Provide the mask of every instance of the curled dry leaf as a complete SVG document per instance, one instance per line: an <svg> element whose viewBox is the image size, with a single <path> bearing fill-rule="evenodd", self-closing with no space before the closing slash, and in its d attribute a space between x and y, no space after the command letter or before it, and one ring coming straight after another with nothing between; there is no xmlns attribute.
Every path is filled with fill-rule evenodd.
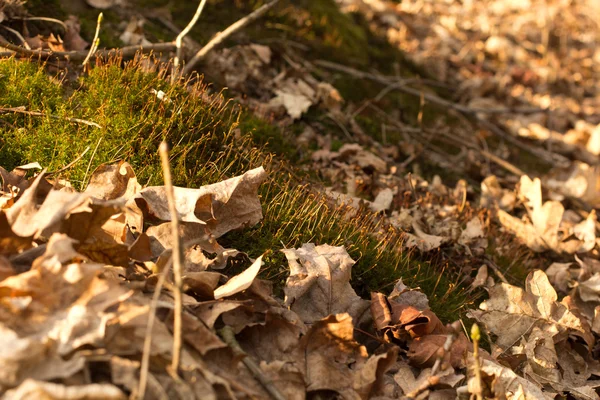
<svg viewBox="0 0 600 400"><path fill-rule="evenodd" d="M378 356L373 356L369 359L365 348L357 343L353 338L354 330L352 320L349 314L336 314L316 322L301 340L301 347L304 351L306 370L305 376L308 392L322 390L332 390L349 399L365 399L375 392L383 374L394 362L397 354L395 350ZM353 365L352 370L348 365Z"/></svg>
<svg viewBox="0 0 600 400"><path fill-rule="evenodd" d="M549 188L563 195L580 199L588 204L592 207L596 208L600 207L600 185L599 187L600 169L598 166L592 166L582 162L574 162L567 172L557 171L551 171L545 181ZM600 133L600 129L596 130Z"/></svg>
<svg viewBox="0 0 600 400"><path fill-rule="evenodd" d="M525 222L513 216L502 210L498 210L498 217L501 224L519 238L531 249L537 252L548 250L553 250L557 252L565 252L570 254L591 251L595 246L595 228L596 216L595 212L590 213L587 219L573 226L568 234L560 234L561 224L565 210L562 204L557 201L542 202L541 182L537 177L532 181L528 176L521 177L519 194L527 207L531 223ZM572 234L574 238L570 238Z"/></svg>
<svg viewBox="0 0 600 400"><path fill-rule="evenodd" d="M111 313L106 311L109 307L122 301L129 296L128 291L116 284L98 277L103 265L80 263L84 258L73 249L73 240L55 233L50 239L45 253L34 262L31 270L8 278L0 283L0 342L13 344L9 346L2 346L0 353L0 383L6 387L13 387L28 377L44 380L69 377L84 366L84 360L78 353L72 354L81 346L98 344L104 337L106 324Z"/></svg>
<svg viewBox="0 0 600 400"><path fill-rule="evenodd" d="M249 288L258 274L262 264L262 255L253 262L253 264L240 274L233 277L224 285L219 287L214 290L214 298L218 300L221 298L231 296Z"/></svg>
<svg viewBox="0 0 600 400"><path fill-rule="evenodd" d="M247 226L251 226L262 220L262 209L257 193L259 185L266 179L266 172L260 167L249 171L242 175L221 182L195 189L175 187L176 208L179 220L184 222L205 223L216 238L232 230ZM144 214L146 218L170 221L171 217L168 209L165 188L161 186L146 187L134 197L135 201Z"/></svg>
<svg viewBox="0 0 600 400"><path fill-rule="evenodd" d="M370 304L358 296L350 285L351 269L354 262L343 247L337 247L326 245L316 246L310 242L297 249L286 249L282 250L288 261L291 270L284 289L285 295L285 304L298 314L305 323L310 323L333 314L346 312L357 322L368 308Z"/></svg>
<svg viewBox="0 0 600 400"><path fill-rule="evenodd" d="M138 182L134 171L129 163L122 161L115 164L105 164L101 165L93 172L85 192L92 197L105 200L113 200L119 198L129 199L141 190L141 186Z"/></svg>
<svg viewBox="0 0 600 400"><path fill-rule="evenodd" d="M490 360L481 359L481 370L483 374L483 381L491 380L491 385L492 393L497 396L506 396L507 399L512 400L522 399L523 400L549 400L555 397L543 392L538 385L517 375L514 371ZM476 378L470 378L471 381Z"/></svg>
<svg viewBox="0 0 600 400"><path fill-rule="evenodd" d="M496 344L504 351L518 343L521 338L527 338L535 327L552 333L552 337L555 343L562 341L573 335L581 337L589 347L593 347L595 341L587 322L570 311L566 305L557 301L557 294L543 271L537 270L529 274L526 281L526 290L504 283L496 285L489 290L490 298L482 303L479 310L469 312L469 316L484 324L488 330L497 336Z"/></svg>
<svg viewBox="0 0 600 400"><path fill-rule="evenodd" d="M67 386L60 384L40 381L31 379L27 379L18 387L5 393L2 399L21 400L34 399L57 400L61 399L66 400L124 400L128 398L120 389L113 385L105 383L101 384L91 384L75 386Z"/></svg>
<svg viewBox="0 0 600 400"><path fill-rule="evenodd" d="M493 206L496 206L502 210L506 211L510 211L514 208L516 200L516 194L511 190L503 189L500 185L496 176L492 175L484 179L481 184L481 191L480 206L489 208Z"/></svg>

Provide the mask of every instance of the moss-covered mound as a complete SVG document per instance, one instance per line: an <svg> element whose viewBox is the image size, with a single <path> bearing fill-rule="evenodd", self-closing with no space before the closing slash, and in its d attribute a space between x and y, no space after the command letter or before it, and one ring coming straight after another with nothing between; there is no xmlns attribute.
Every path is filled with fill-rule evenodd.
<svg viewBox="0 0 600 400"><path fill-rule="evenodd" d="M221 96L207 95L201 82L189 89L181 84L170 85L161 76L161 72L143 72L138 62L131 62L123 68L114 60L94 68L88 76L82 77L75 84L62 82L35 63L5 59L0 62L0 108L19 107L42 112L44 116L5 113L0 116L0 165L9 168L36 160L51 171L60 169L89 149L79 161L60 174L77 186L84 188L92 171L100 164L121 159L128 160L137 172L140 181L147 184L159 184L162 178L156 147L164 137L172 147L172 163L176 184L194 187L222 180L262 164L269 169L271 180L261 188L265 219L252 229L232 233L224 238L225 244L247 252L254 257L266 252L268 256L264 276L279 283L285 279L287 267L279 248L299 246L307 242L345 245L357 264L354 269L354 286L366 297L371 290L388 290L400 276L407 284L421 287L429 296L432 307L442 318L453 319L465 303L466 297L450 279L428 264L413 261L399 251L397 232L383 232L373 216L360 214L348 220L340 209L331 208L300 176L288 161L269 152L269 146L257 142L265 139L264 133L275 135L279 130L244 112ZM72 121L73 117L98 123L102 128ZM162 101L153 93L163 90L171 102Z"/></svg>

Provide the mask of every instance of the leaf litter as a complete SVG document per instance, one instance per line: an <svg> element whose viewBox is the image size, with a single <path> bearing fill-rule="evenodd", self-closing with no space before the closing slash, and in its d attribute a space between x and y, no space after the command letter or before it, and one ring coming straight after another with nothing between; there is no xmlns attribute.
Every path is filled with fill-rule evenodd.
<svg viewBox="0 0 600 400"><path fill-rule="evenodd" d="M332 184L322 190L333 203L350 204L349 214L365 208L378 215L385 225L402 231L402 246L417 254L442 254L446 261L460 259L466 279L474 272L472 288L486 288L490 297L468 314L488 334L490 352L473 352L478 340L459 325L442 323L429 308L429 299L417 288L408 288L399 280L390 294L372 293L370 302L359 297L350 284L353 261L343 247L307 243L296 249L282 249L290 267L283 300L273 295L271 284L258 278L262 257L256 259L241 273L231 278L220 272L238 251L221 247L216 240L228 231L257 225L263 216L257 188L267 178L263 169L200 188L175 188L181 237L185 238L183 354L180 380L165 371L172 355L174 301L168 288L160 293L152 335L148 391L158 398L265 398L269 396L257 377L239 361L241 357L257 359L261 373L287 399L336 394L343 398L465 398L474 397L520 399L565 398L597 399L600 385L596 338L600 333L600 273L596 233L598 131L597 98L597 52L587 31L596 31L580 7L553 1L545 15L539 0L517 4L491 0L458 8L450 3L360 1L344 0L339 3L366 16L416 63L442 81L458 84L455 100L516 136L543 143L562 162L541 179L519 173L516 178L497 175L469 149L454 158L439 153L408 137L394 144L374 142L349 115L354 111L333 86L302 70L297 58L289 57L283 67L276 50L259 43L240 45L210 53L206 68L258 115L268 115L282 126L300 122L305 131L297 138L300 148L317 143L310 167ZM25 178L42 166L30 164L7 171L1 168L0 227L0 317L2 341L0 387L4 398L124 398L138 391L140 362L153 292L162 271L169 268L172 246L164 186L141 188L130 165L123 162L98 167L83 193L43 173ZM509 283L487 259L488 241L495 232L510 235L529 249L553 259L546 271L534 270L527 276L524 289ZM445 168L476 168L482 179L478 206L470 203L476 190L463 180L447 187L437 175L428 181L399 161L401 153L413 158L426 157ZM70 18L65 36L26 38L31 47L57 51L85 49L76 18ZM320 109L355 141L333 150L333 138L318 124L301 121L311 107ZM573 33L561 55L569 61L552 72L558 53L549 52L542 33L557 37L567 30ZM545 109L552 104L552 113L506 113L502 119L486 112L505 103L515 107L526 102ZM141 22L132 17L121 38L128 44L146 43ZM221 333L230 327L242 354ZM90 6L105 9L119 2L89 1ZM582 201L592 212L583 213L576 201ZM495 153L503 157L511 153L500 146Z"/></svg>

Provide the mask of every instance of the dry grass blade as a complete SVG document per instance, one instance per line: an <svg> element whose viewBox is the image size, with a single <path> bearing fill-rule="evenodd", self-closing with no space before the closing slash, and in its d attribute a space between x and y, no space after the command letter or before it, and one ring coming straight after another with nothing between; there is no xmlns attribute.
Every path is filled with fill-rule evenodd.
<svg viewBox="0 0 600 400"><path fill-rule="evenodd" d="M175 286L174 295L175 305L174 326L173 355L170 372L173 376L177 376L180 361L182 342L182 267L183 257L182 244L179 235L179 224L174 194L168 152L168 145L164 140L160 145L159 149L169 209L171 216L171 223L173 239L173 265Z"/></svg>
<svg viewBox="0 0 600 400"><path fill-rule="evenodd" d="M50 114L34 111L29 111L24 108L26 107L14 107L8 108L0 107L0 114L5 113L17 113L27 115L44 117L45 116L55 119L63 119L72 122L84 124L89 126L93 126L97 128L102 128L100 125L94 122L78 118L62 117L56 115ZM0 45L2 45L1 40L0 38Z"/></svg>

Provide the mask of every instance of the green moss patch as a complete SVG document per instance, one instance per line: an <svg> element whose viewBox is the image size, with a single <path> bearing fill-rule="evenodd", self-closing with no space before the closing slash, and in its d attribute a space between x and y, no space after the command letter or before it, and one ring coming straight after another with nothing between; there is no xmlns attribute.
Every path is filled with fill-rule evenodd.
<svg viewBox="0 0 600 400"><path fill-rule="evenodd" d="M433 310L445 320L456 318L469 299L449 275L440 274L435 265L413 261L399 250L397 233L384 231L375 218L362 213L351 219L346 218L344 211L333 207L297 177L294 167L285 159L276 160L272 152L282 146L292 146L273 127L245 112L219 95L199 96L205 90L200 82L190 90L179 84L171 85L161 78L161 73L144 73L134 61L123 68L111 62L94 68L89 75L66 87L35 64L8 59L0 61L0 87L8 89L0 91L0 107L24 106L28 109L54 115L58 118L8 114L0 114L0 165L9 168L36 160L50 170L57 170L77 158L87 148L91 149L72 167L61 175L80 188L85 186L92 171L102 163L123 159L131 162L142 184L161 184L162 180L157 150L160 140L165 139L170 143L175 183L183 186L196 187L234 176L262 164L270 171L270 181L261 187L264 218L257 226L229 234L222 239L225 244L246 252L253 257L268 252L264 275L279 284L286 278L287 266L277 250L287 247L298 247L307 242L345 246L357 263L354 269L353 284L364 297L374 290L390 290L394 282L401 277L411 286L420 286L429 296ZM100 124L102 128L66 121L66 117L82 118ZM164 90L171 102L160 101L152 90Z"/></svg>

